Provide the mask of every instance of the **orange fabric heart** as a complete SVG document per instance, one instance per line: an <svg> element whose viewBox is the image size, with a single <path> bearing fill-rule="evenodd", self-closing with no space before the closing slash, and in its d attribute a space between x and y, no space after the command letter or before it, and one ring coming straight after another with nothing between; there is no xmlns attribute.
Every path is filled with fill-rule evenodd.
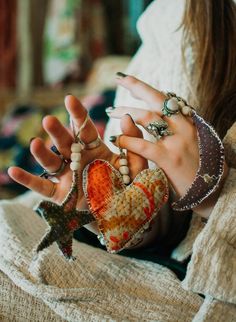
<svg viewBox="0 0 236 322"><path fill-rule="evenodd" d="M136 237L144 230L144 226L149 223L157 214L160 209L168 200L168 182L164 172L160 169L151 170L147 169L138 174L132 183L128 187L124 185L120 173L106 161L102 160L95 160L84 169L84 173L83 188L90 210L96 219L100 230L103 235L105 241L106 247L109 252L117 252L129 246Z"/></svg>

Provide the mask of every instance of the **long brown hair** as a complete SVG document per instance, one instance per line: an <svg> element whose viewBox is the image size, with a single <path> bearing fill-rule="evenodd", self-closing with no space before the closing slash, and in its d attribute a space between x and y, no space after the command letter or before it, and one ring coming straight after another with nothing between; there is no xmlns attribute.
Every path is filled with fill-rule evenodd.
<svg viewBox="0 0 236 322"><path fill-rule="evenodd" d="M199 107L201 115L212 124L213 124L222 138L227 130L236 120L236 5L233 0L186 0L185 12L182 25L184 29L182 46L183 48L183 59L185 56L185 52L190 43L193 50L194 65L191 71L191 75L187 75L190 81L190 90L193 104Z"/></svg>

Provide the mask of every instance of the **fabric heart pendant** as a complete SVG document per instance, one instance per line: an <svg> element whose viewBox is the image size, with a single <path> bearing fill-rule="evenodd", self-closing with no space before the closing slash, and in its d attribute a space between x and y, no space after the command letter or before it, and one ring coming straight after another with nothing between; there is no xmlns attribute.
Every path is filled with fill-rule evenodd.
<svg viewBox="0 0 236 322"><path fill-rule="evenodd" d="M157 214L158 210L168 201L168 182L164 172L160 169L151 170L147 169L138 174L132 183L128 187L124 185L120 173L106 161L102 160L95 160L84 168L84 175L83 188L90 210L96 219L100 230L103 235L105 241L106 247L109 252L117 252L129 246L139 233L144 230L144 226L150 222Z"/></svg>

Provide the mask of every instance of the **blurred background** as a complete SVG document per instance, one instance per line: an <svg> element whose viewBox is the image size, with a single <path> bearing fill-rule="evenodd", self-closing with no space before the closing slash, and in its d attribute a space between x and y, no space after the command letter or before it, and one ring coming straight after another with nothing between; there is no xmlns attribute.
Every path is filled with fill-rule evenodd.
<svg viewBox="0 0 236 322"><path fill-rule="evenodd" d="M136 30L136 23L138 18L152 0L0 0L0 156L0 199L12 197L25 191L23 187L11 181L7 174L7 168L12 165L20 166L38 175L42 170L34 161L30 155L29 146L30 139L36 136L47 138L42 130L41 123L43 116L47 114L56 115L65 125L69 121L63 106L64 97L68 92L78 96L87 108L102 137L107 119L105 108L113 104L115 93L115 72L125 70L132 56L140 45L140 40Z"/></svg>

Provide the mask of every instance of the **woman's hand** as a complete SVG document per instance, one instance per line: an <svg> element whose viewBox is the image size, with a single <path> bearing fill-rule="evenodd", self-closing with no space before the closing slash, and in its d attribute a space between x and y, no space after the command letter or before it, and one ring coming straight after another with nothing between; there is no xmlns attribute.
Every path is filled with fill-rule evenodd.
<svg viewBox="0 0 236 322"><path fill-rule="evenodd" d="M43 120L43 128L48 134L51 140L65 159L70 159L71 147L74 139L71 131L61 124L58 119L53 116L46 116ZM19 167L10 167L8 172L12 179L32 190L46 197L50 197L53 187L53 183L49 180L40 177L27 172ZM32 154L39 164L50 172L53 172L61 166L61 159L47 147L41 138L35 138L31 143L30 148ZM102 141L99 147L93 149L82 151L81 168L83 169L86 165L95 159L100 158L108 161L113 165L118 168L118 155L113 154ZM65 99L65 106L75 126L78 128L82 125L88 112L74 96L68 95ZM67 194L70 188L72 180L72 173L68 163L63 172L56 178L60 181L56 184L56 188L51 200L58 203L62 202ZM139 172L147 167L147 161L143 158L129 151L127 158L130 165L130 172L132 179ZM89 143L95 140L98 136L96 128L90 118L81 132L80 138L85 143ZM130 126L133 120L127 115L122 118L122 132L130 136L142 137L142 133L139 129ZM84 200L81 187L80 198L77 205L78 208L84 207Z"/></svg>
<svg viewBox="0 0 236 322"><path fill-rule="evenodd" d="M117 107L114 109L108 109L108 115L112 118L121 118L125 113L129 113L136 123L146 128L150 122L157 121L164 119L168 124L168 129L174 134L169 136L165 136L153 143L141 138L136 138L126 135L122 135L119 140L119 144L121 147L138 154L156 163L159 167L163 169L169 180L176 194L176 198L183 196L192 183L199 167L199 152L197 135L197 131L191 118L183 115L181 113L173 115L169 117L164 116L161 109L166 96L157 90L135 78L130 76L122 77L117 80L118 84L128 89L135 98L143 100L147 103L148 110L140 109L129 107ZM215 193L204 201L201 205L194 210L203 216L208 216L219 194ZM136 126L135 124L131 124L133 130Z"/></svg>

